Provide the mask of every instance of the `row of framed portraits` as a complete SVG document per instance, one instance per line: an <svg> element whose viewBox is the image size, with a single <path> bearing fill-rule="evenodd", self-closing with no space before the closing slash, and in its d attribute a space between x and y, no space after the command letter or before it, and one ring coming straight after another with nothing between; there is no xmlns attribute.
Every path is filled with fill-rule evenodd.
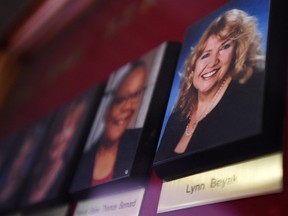
<svg viewBox="0 0 288 216"><path fill-rule="evenodd" d="M200 21L188 28L182 44L175 42L164 42L149 52L130 62L113 72L106 83L96 85L56 111L49 114L24 130L2 140L0 147L0 211L29 208L48 204L72 197L78 199L91 196L91 192L100 188L107 190L113 185L123 182L142 184L145 179L153 168L161 179L167 180L174 179L262 155L281 150L285 94L285 62L287 57L285 53L285 28L280 25L282 17L277 16L282 6L276 1L261 0L245 1L232 0Z"/></svg>
<svg viewBox="0 0 288 216"><path fill-rule="evenodd" d="M149 52L122 67L112 74L107 82L99 83L76 97L57 110L49 114L23 130L8 137L1 142L0 187L0 210L4 212L17 208L28 210L53 205L71 198L87 197L89 192L93 189L102 188L118 182L132 182L134 178L140 179L148 175L150 167L157 144L157 139L161 129L161 120L164 116L167 101L175 67L180 49L180 44L175 42L165 42Z"/></svg>

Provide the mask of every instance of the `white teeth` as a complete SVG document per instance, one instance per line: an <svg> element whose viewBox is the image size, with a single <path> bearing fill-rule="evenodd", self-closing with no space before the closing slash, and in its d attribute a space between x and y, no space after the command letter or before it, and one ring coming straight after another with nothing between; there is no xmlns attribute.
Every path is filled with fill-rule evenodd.
<svg viewBox="0 0 288 216"><path fill-rule="evenodd" d="M119 121L116 123L119 125L123 125L125 121L123 120Z"/></svg>
<svg viewBox="0 0 288 216"><path fill-rule="evenodd" d="M203 74L202 77L204 78L208 78L214 75L217 71L218 70L213 70L215 71L212 71L208 73Z"/></svg>
<svg viewBox="0 0 288 216"><path fill-rule="evenodd" d="M127 123L128 119L129 118L121 118L123 119L114 120L114 123L117 125L122 125Z"/></svg>
<svg viewBox="0 0 288 216"><path fill-rule="evenodd" d="M126 123L126 121L124 120L119 120L115 123L118 125L122 125Z"/></svg>

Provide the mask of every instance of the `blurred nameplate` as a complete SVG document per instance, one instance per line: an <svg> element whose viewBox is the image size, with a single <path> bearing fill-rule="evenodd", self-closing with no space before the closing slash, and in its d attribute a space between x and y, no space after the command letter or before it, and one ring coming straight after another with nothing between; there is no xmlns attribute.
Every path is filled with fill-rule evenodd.
<svg viewBox="0 0 288 216"><path fill-rule="evenodd" d="M282 153L277 153L271 155L240 163L235 164L221 168L171 181L163 182L157 211L158 213L208 204L232 200L259 195L280 192L282 189L283 174Z"/></svg>
<svg viewBox="0 0 288 216"><path fill-rule="evenodd" d="M7 214L4 216L21 216L21 213L12 213L11 214Z"/></svg>
<svg viewBox="0 0 288 216"><path fill-rule="evenodd" d="M79 202L76 207L74 214L74 216L95 216L102 215L100 216L117 215L123 215L127 216L131 215L139 215L140 210L145 190L144 188L138 189L122 193L105 196L103 196L88 200Z"/></svg>
<svg viewBox="0 0 288 216"><path fill-rule="evenodd" d="M52 207L49 207L46 209L41 210L32 212L33 213L25 213L25 216L66 216L70 207L68 204L64 204L66 205L63 205L51 208ZM21 214L19 214L19 216L24 216Z"/></svg>

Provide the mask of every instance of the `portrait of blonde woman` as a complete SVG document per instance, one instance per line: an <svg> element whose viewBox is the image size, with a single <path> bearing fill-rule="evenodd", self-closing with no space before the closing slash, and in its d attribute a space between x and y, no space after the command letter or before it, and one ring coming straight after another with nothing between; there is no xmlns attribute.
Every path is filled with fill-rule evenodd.
<svg viewBox="0 0 288 216"><path fill-rule="evenodd" d="M264 80L264 72L265 56L262 49L262 36L258 29L258 23L257 18L240 9L231 9L224 12L213 20L207 27L195 46L192 48L185 61L181 75L178 95L160 140L156 158L158 161L176 157L182 157L183 155L202 151L213 148L257 134L261 131L261 126Z"/></svg>

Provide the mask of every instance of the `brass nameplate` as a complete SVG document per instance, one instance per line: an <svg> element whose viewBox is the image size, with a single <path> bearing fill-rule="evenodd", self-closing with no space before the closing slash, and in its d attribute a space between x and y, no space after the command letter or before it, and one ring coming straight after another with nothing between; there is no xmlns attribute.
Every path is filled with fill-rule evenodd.
<svg viewBox="0 0 288 216"><path fill-rule="evenodd" d="M191 207L237 199L259 195L280 192L282 188L283 172L282 153L275 154L236 164L198 174L167 182L163 182L157 211L158 213Z"/></svg>

